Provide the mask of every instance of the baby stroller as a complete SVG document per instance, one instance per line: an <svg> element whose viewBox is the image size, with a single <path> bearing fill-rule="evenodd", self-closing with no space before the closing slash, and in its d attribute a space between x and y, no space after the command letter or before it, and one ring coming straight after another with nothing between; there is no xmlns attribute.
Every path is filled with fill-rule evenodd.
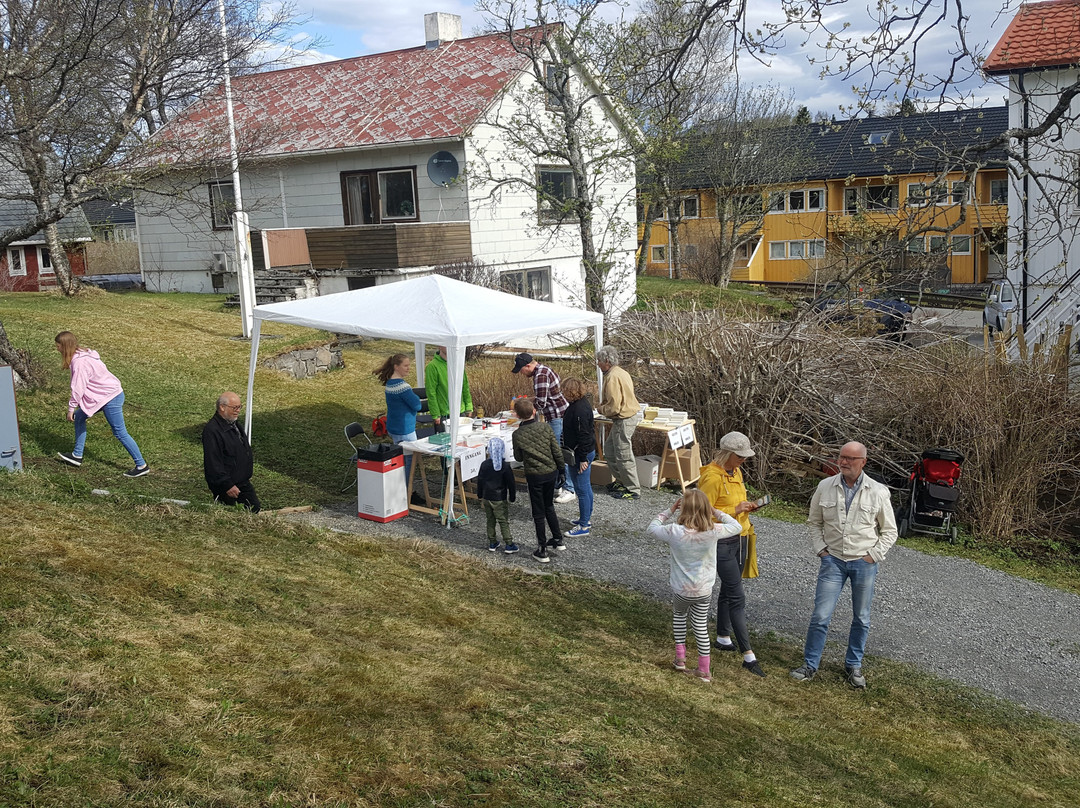
<svg viewBox="0 0 1080 808"><path fill-rule="evenodd" d="M898 534L901 538L914 533L943 536L947 536L951 544L957 540L957 528L953 523L953 515L959 494L958 483L964 456L952 449L930 449L923 452L920 460L914 467L910 476L911 486L907 507L900 506L897 515Z"/></svg>

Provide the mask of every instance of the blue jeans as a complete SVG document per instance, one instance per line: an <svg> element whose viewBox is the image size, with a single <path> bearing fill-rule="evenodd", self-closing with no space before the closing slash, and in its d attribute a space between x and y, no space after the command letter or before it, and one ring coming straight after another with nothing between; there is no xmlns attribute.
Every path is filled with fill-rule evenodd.
<svg viewBox="0 0 1080 808"><path fill-rule="evenodd" d="M845 583L850 580L853 613L844 665L852 668L861 667L868 633L870 627L871 605L878 568L878 564L868 562L860 558L852 561L843 561L827 553L821 560L816 588L814 608L807 633L804 651L804 661L806 666L814 670L818 669L823 652L829 625L835 608Z"/></svg>
<svg viewBox="0 0 1080 808"><path fill-rule="evenodd" d="M580 524L590 524L593 507L594 495L591 484L591 463L595 460L596 454L595 450L588 453L587 457L588 465L583 473L578 471L578 463L568 467L568 473L567 477L568 485L568 490L575 490L578 498L579 520Z"/></svg>
<svg viewBox="0 0 1080 808"><path fill-rule="evenodd" d="M556 441L562 446L563 426L563 418L555 418L548 422L555 435ZM566 465L565 470L566 482L563 489L572 493L576 493L575 483L573 478L570 473L570 467Z"/></svg>
<svg viewBox="0 0 1080 808"><path fill-rule="evenodd" d="M121 392L107 403L101 410L114 435L121 443L134 460L136 467L140 468L146 465L145 461L136 443L126 430L123 414L123 404L126 396ZM87 417L81 409L77 408L73 415L76 437L73 456L80 459L83 455L87 433L86 425Z"/></svg>
<svg viewBox="0 0 1080 808"><path fill-rule="evenodd" d="M388 434L394 444L398 444L404 442L417 441L417 436L415 430L407 434L402 435ZM404 453L404 471L406 484L408 484L410 471L412 462L412 455L407 449Z"/></svg>

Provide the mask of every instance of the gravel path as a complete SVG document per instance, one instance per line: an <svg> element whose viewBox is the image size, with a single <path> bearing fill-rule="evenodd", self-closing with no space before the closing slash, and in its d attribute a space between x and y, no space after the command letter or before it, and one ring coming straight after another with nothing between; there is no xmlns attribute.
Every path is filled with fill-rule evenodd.
<svg viewBox="0 0 1080 808"><path fill-rule="evenodd" d="M890 552L878 577L868 651L983 690L1063 720L1080 723L1080 598L961 559L931 556L896 545ZM525 492L511 506L511 527L522 552L513 556L487 552L483 510L475 508L471 525L447 530L433 517L415 516L384 525L358 519L352 502L290 517L338 531L404 537L426 537L492 564L512 564L535 573L564 572L622 584L665 601L669 600L667 547L648 539L643 529L655 514L672 503L672 494L648 490L638 502L617 501L597 490L591 538L567 541L568 548L543 566L528 556L536 544ZM810 553L805 526L756 517L760 576L746 586L751 631L773 631L801 645L810 614L818 563ZM851 614L849 596L845 589L833 619L824 664L840 668ZM576 503L556 506L566 528L577 515ZM771 675L786 675L783 671L762 660ZM866 670L872 683L872 659Z"/></svg>

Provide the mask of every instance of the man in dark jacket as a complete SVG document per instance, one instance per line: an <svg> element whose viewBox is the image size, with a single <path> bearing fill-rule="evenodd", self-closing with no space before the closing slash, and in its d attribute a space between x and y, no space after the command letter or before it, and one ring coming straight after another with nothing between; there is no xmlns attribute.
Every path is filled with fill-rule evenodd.
<svg viewBox="0 0 1080 808"><path fill-rule="evenodd" d="M253 512L259 512L261 505L251 481L253 470L253 454L246 434L242 431L237 422L242 406L239 396L232 392L225 392L217 399L217 411L204 428L202 438L204 453L204 473L207 484L216 501L232 507L239 503Z"/></svg>

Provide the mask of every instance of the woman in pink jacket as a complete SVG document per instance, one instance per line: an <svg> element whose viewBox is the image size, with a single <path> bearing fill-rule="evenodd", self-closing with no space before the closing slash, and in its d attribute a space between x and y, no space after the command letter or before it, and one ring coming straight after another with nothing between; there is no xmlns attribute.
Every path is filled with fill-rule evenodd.
<svg viewBox="0 0 1080 808"><path fill-rule="evenodd" d="M68 409L68 420L74 422L76 440L72 453L58 453L61 460L75 467L81 466L87 431L85 421L99 411L103 413L114 434L131 456L135 464L134 468L123 473L127 477L139 477L148 473L149 469L136 443L126 430L123 413L124 394L119 380L109 372L96 351L80 347L74 334L65 330L56 336L55 343L62 357L62 368L71 370L71 396Z"/></svg>

